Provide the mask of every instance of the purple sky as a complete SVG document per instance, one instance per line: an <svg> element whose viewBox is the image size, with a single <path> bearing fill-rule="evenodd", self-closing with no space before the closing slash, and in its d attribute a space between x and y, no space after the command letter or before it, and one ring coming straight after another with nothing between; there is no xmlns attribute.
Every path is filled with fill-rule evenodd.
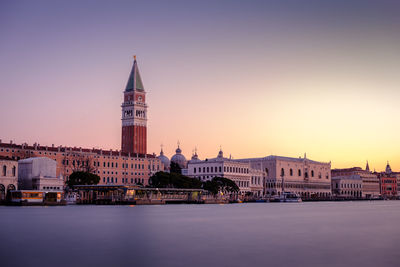
<svg viewBox="0 0 400 267"><path fill-rule="evenodd" d="M400 96L398 71L400 66L400 1L338 1L0 1L0 115L0 138L9 141L90 147L120 149L120 105L132 62L132 55L136 54L145 88L148 92L149 116L149 152L158 152L161 142L168 156L173 155L178 139L186 156L190 157L191 151L197 146L201 158L216 156L220 145L235 157L262 156L273 154L297 157L305 152L313 159L332 162L337 167L358 165L363 167L367 158L376 169L383 169L387 159L394 167L400 168L400 146L398 139L400 110L398 100Z"/></svg>

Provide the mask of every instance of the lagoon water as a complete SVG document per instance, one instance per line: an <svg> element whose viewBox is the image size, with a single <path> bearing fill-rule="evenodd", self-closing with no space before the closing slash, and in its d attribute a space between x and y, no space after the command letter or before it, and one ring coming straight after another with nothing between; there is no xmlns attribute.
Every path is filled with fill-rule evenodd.
<svg viewBox="0 0 400 267"><path fill-rule="evenodd" d="M53 207L0 207L0 266L400 266L400 201L357 202L266 203L257 203L218 205L174 205L152 206L75 206Z"/></svg>

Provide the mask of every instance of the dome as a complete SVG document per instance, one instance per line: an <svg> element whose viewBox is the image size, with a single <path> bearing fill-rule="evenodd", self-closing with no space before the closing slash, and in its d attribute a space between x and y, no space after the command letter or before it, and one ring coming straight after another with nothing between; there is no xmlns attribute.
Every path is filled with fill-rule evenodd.
<svg viewBox="0 0 400 267"><path fill-rule="evenodd" d="M161 150L160 154L157 158L161 161L164 166L164 170L168 170L170 167L170 159L169 161L168 157L165 156L162 149Z"/></svg>
<svg viewBox="0 0 400 267"><path fill-rule="evenodd" d="M219 158L223 158L223 152L221 148L220 149L220 150L217 157Z"/></svg>
<svg viewBox="0 0 400 267"><path fill-rule="evenodd" d="M171 162L177 163L182 169L187 167L187 161L184 155L180 153L182 152L178 144L178 148L176 150L176 154L171 158Z"/></svg>
<svg viewBox="0 0 400 267"><path fill-rule="evenodd" d="M190 161L189 162L191 163L198 162L202 161L198 158L197 152L195 149L195 152L192 156Z"/></svg>
<svg viewBox="0 0 400 267"><path fill-rule="evenodd" d="M389 164L389 162L387 162L386 170L384 171L388 174L391 174L392 172L391 168Z"/></svg>

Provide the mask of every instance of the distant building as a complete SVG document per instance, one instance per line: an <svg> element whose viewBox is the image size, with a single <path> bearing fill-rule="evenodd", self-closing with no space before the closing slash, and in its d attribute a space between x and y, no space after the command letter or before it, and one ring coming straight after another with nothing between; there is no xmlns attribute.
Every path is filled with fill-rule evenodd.
<svg viewBox="0 0 400 267"><path fill-rule="evenodd" d="M16 190L18 187L18 162L8 157L0 156L0 201L4 201L11 190Z"/></svg>
<svg viewBox="0 0 400 267"><path fill-rule="evenodd" d="M390 166L389 162L388 161L385 172L379 173L378 174L380 185L381 193L382 197L387 198L396 198L398 194L397 181L397 177L396 173L393 173Z"/></svg>
<svg viewBox="0 0 400 267"><path fill-rule="evenodd" d="M359 179L361 180L361 198L375 198L379 197L381 193L380 186L380 181L377 174L370 171L368 161L365 170L361 169L363 168L357 167L340 169L336 169L332 170L332 189L333 193L339 196L348 196L353 195L353 198L358 193L358 189L356 190L351 190L357 188L351 188L347 186L356 186L356 180Z"/></svg>
<svg viewBox="0 0 400 267"><path fill-rule="evenodd" d="M309 160L306 157L302 158L295 158L276 156L268 156L266 157L258 158L240 159L239 161L249 163L251 168L263 170L265 173L264 191L266 196L281 195L283 190L286 192L291 192L299 194L303 199L316 198L328 198L331 194L331 164Z"/></svg>
<svg viewBox="0 0 400 267"><path fill-rule="evenodd" d="M187 171L187 175L190 177L196 178L202 181L208 181L215 177L222 177L227 178L235 182L239 188L241 194L244 194L248 192L252 192L252 187L257 194L262 191L259 186L258 181L262 182L262 178L263 176L262 172L256 170L252 171L248 162L243 162L223 157L223 150L220 150L217 157L209 159L201 160L198 159L197 152L188 163ZM253 185L252 182L252 176L253 178Z"/></svg>
<svg viewBox="0 0 400 267"><path fill-rule="evenodd" d="M36 157L32 158L24 159L18 162L18 174L19 190L35 190L58 191L63 190L64 186L64 182L62 176L58 177L56 175L57 162L56 161L46 157Z"/></svg>
<svg viewBox="0 0 400 267"><path fill-rule="evenodd" d="M124 93L124 101L122 104L122 128L121 151L126 153L143 155L147 155L147 113L146 94L135 57L131 71Z"/></svg>
<svg viewBox="0 0 400 267"><path fill-rule="evenodd" d="M180 148L179 143L178 146L176 150L176 154L171 157L171 162L178 164L181 169L186 169L187 167L187 161L185 157L182 153L182 150Z"/></svg>
<svg viewBox="0 0 400 267"><path fill-rule="evenodd" d="M164 155L163 149L161 147L160 155L156 158L159 159L163 166L163 167L162 171L167 172L169 172L170 168L170 161L168 157Z"/></svg>
<svg viewBox="0 0 400 267"><path fill-rule="evenodd" d="M360 176L358 175L347 175L343 176L332 176L332 192L333 196L338 197L355 199L353 198L362 198L362 180Z"/></svg>

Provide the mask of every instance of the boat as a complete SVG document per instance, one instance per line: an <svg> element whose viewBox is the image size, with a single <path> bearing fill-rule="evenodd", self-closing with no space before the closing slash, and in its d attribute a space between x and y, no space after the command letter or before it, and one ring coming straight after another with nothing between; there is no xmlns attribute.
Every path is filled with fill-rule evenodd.
<svg viewBox="0 0 400 267"><path fill-rule="evenodd" d="M297 203L302 202L302 200L300 196L298 194L289 192L283 192L281 195L277 196L275 196L274 201L275 202L288 202Z"/></svg>

